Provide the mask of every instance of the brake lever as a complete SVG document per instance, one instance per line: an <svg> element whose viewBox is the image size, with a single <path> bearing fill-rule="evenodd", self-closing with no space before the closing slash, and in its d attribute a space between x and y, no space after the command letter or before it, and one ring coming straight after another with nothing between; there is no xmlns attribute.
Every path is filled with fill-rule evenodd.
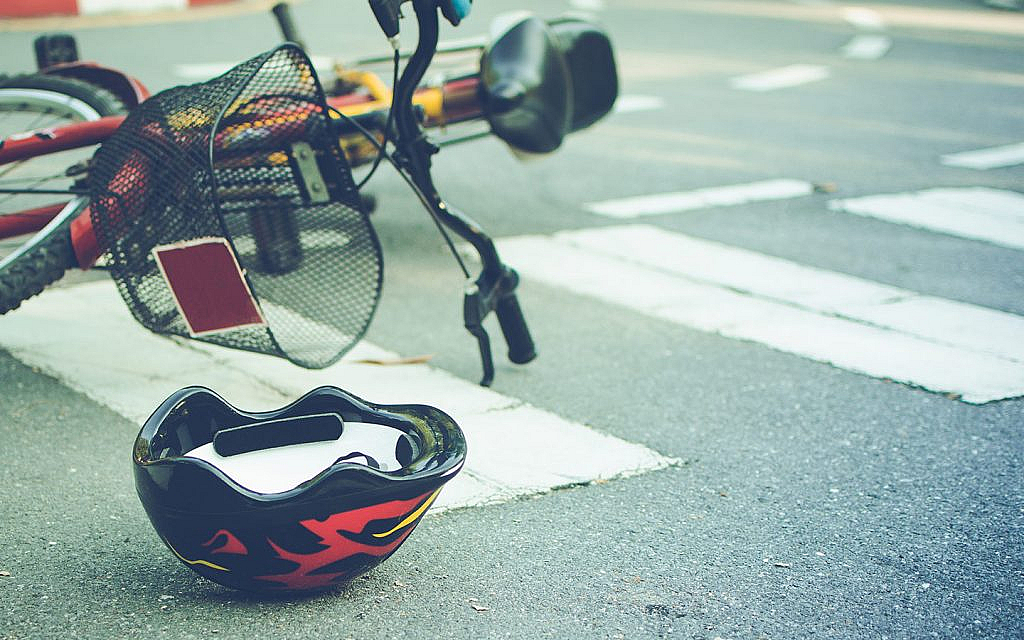
<svg viewBox="0 0 1024 640"><path fill-rule="evenodd" d="M483 376L480 382L481 386L489 387L493 381L495 373L489 335L481 323L488 312L485 302L481 295L480 288L477 283L471 283L466 288L464 298L464 324L467 331L477 339L480 352L483 371Z"/></svg>
<svg viewBox="0 0 1024 640"><path fill-rule="evenodd" d="M481 386L490 386L494 376L494 366L489 336L482 325L483 321L491 312L495 313L508 348L508 357L513 363L524 364L533 360L536 356L535 346L515 293L519 280L518 274L512 268L502 265L496 270L484 271L477 280L467 286L464 301L464 322L466 330L478 340L484 373Z"/></svg>

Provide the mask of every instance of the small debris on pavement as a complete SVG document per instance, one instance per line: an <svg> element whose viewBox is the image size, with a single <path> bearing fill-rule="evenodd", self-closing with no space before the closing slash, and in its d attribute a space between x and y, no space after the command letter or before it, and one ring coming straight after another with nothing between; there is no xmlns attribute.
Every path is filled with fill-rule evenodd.
<svg viewBox="0 0 1024 640"><path fill-rule="evenodd" d="M774 562L773 566L781 568L791 568L792 564L791 563L779 562Z"/></svg>
<svg viewBox="0 0 1024 640"><path fill-rule="evenodd" d="M475 611L480 612L485 612L490 610L490 608L485 606L480 605L475 603L471 603L470 605Z"/></svg>
<svg viewBox="0 0 1024 640"><path fill-rule="evenodd" d="M354 361L359 364L367 364L383 366L408 365L415 364L421 364L429 362L434 356L431 354L424 355L386 359L367 358Z"/></svg>
<svg viewBox="0 0 1024 640"><path fill-rule="evenodd" d="M11 573L7 571L0 571L0 577L11 577Z"/></svg>

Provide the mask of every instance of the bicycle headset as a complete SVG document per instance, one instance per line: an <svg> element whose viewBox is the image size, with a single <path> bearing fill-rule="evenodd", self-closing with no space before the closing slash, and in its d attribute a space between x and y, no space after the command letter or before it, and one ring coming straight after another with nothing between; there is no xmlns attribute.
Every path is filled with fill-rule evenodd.
<svg viewBox="0 0 1024 640"><path fill-rule="evenodd" d="M385 560L406 540L447 481L456 475L465 461L466 443L460 427L443 411L424 405L373 405L335 387L319 387L285 408L264 412L241 412L209 389L193 385L169 396L143 425L133 450L135 486L148 516L164 543L180 561L203 576L228 587L261 592L315 591L341 586Z"/></svg>

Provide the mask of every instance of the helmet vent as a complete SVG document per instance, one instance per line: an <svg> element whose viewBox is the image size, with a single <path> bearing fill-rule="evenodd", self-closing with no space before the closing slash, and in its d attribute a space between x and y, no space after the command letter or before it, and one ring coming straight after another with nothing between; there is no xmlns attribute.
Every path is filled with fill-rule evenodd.
<svg viewBox="0 0 1024 640"><path fill-rule="evenodd" d="M343 423L341 417L334 413L321 414L292 417L260 422L221 430L216 433L213 439L213 447L217 454L224 457L284 446L333 440L337 440L343 433Z"/></svg>

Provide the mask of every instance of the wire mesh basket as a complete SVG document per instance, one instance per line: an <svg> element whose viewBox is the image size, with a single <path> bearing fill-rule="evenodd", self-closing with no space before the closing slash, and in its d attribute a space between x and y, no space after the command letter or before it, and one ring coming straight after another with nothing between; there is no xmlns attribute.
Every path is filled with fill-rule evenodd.
<svg viewBox="0 0 1024 640"><path fill-rule="evenodd" d="M208 82L170 89L145 100L95 155L90 175L92 222L101 245L108 251L111 274L136 320L156 333L186 336L224 346L280 356L304 367L319 368L338 360L365 333L379 300L382 277L381 247L362 204L319 82L306 54L288 43L252 59Z"/></svg>

